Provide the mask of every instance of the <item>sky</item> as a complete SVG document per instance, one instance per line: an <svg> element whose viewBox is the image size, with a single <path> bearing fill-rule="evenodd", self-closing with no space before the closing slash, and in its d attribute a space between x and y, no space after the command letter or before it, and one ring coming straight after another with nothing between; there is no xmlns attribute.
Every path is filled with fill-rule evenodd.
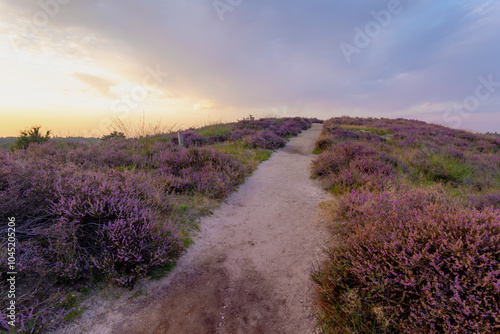
<svg viewBox="0 0 500 334"><path fill-rule="evenodd" d="M99 136L109 132L111 123L139 124L141 117L149 124L183 128L219 122L231 122L251 114L257 117L275 117L298 116L326 119L339 116L379 117L416 119L479 132L500 130L500 1L488 0L464 1L391 0L387 1L246 0L0 0L0 136L17 136L21 130L38 124L58 135Z"/></svg>

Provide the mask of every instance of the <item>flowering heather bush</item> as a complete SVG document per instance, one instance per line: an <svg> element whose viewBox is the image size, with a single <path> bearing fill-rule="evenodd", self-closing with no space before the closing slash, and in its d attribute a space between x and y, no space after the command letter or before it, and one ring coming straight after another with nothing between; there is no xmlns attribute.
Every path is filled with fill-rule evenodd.
<svg viewBox="0 0 500 334"><path fill-rule="evenodd" d="M325 126L323 130L323 133L330 135L337 139L359 139L360 137L360 133L346 129L342 127L336 125L334 126Z"/></svg>
<svg viewBox="0 0 500 334"><path fill-rule="evenodd" d="M184 139L184 143L185 147L199 147L228 141L232 139L231 133L228 132L206 136L204 135L200 135L193 130L190 130L182 132ZM175 136L171 138L174 143L178 144L178 138L179 137Z"/></svg>
<svg viewBox="0 0 500 334"><path fill-rule="evenodd" d="M144 276L150 269L173 259L180 249L175 232L168 225L158 230L155 226L155 211L168 211L161 194L150 184L142 183L131 173L121 173L84 172L80 174L64 175L54 183L53 196L48 211L57 221L46 230L40 230L40 235L49 240L59 231L60 236L48 244L58 245L57 241L61 241L61 247L67 251L56 250L47 256L47 261L51 260L55 272L64 278L73 279L85 274L85 269L93 264L99 269L105 271L110 279L115 280L122 285L131 285L139 278ZM78 254L72 254L69 264L64 257L60 260L57 254L67 254L71 250ZM158 197L152 197L156 193Z"/></svg>
<svg viewBox="0 0 500 334"><path fill-rule="evenodd" d="M274 119L272 118L256 120L243 120L238 122L233 125L233 132L242 131L247 131L248 135L257 134L258 132L266 130L271 132L275 135L284 138L295 135L311 127L312 122L308 119L295 117L296 118L288 118ZM254 132L250 134L249 130ZM263 148L263 146L258 146Z"/></svg>
<svg viewBox="0 0 500 334"><path fill-rule="evenodd" d="M496 209L500 209L500 192L495 192L497 193L489 193L485 195L472 195L467 198L468 202L474 207L480 210L483 209L487 207L492 207Z"/></svg>
<svg viewBox="0 0 500 334"><path fill-rule="evenodd" d="M423 147L434 144L439 147L447 146L478 153L496 153L500 152L500 140L495 136L479 134L475 134L462 130L450 129L440 125L430 124L421 121L401 119L385 119L361 118L339 117L324 122L324 129L332 127L339 126L347 130L354 129L359 132L361 130L374 131L378 130L391 135L393 140L394 145L404 148L409 147L404 143L411 143Z"/></svg>
<svg viewBox="0 0 500 334"><path fill-rule="evenodd" d="M23 307L22 309L17 308L16 319L14 323L17 330L17 332L39 334L46 333L51 330L55 329L60 322L64 320L67 315L74 310L60 309L59 311L42 309L41 310L39 300L27 307ZM9 324L10 319L6 318L2 310L0 313L0 329L12 332L14 331Z"/></svg>
<svg viewBox="0 0 500 334"><path fill-rule="evenodd" d="M129 286L155 268L175 259L182 247L174 229L168 223L157 225L158 218L170 211L169 202L162 189L148 175L126 171L121 173L117 171L83 171L74 165L55 163L51 160L30 156L30 149L26 152L0 154L0 209L2 221L11 216L16 217L17 256L17 270L20 281L27 282L34 280L47 290L39 290L36 284L18 286L18 328L37 328L36 332L44 332L58 321L54 316L60 311L44 301L51 296L51 287L55 284L73 283L89 279L91 274L99 273L120 285ZM1 287L4 292L7 271L5 258L6 254L2 252L0 270ZM43 306L32 309L37 298ZM2 238L2 246L6 250L6 240ZM59 320L66 316L61 313Z"/></svg>
<svg viewBox="0 0 500 334"><path fill-rule="evenodd" d="M246 129L248 130L259 131L264 130L278 123L273 119L261 119L259 120L243 120L239 121L233 125L233 131L236 130L242 130Z"/></svg>
<svg viewBox="0 0 500 334"><path fill-rule="evenodd" d="M225 128L217 129L216 125L214 129L209 128L200 132L210 134L208 135L199 134L193 129L182 132L184 139L185 147L197 147L230 141L243 141L250 144L252 148L261 147L259 148L274 149L283 147L281 141L277 137L285 138L291 136L295 136L303 130L310 128L313 121L318 122L322 122L316 119L309 119L296 117L294 118L281 118L279 119L269 118L257 120L242 120L237 122L232 125L231 130ZM170 138L173 143L178 144L178 139L176 134ZM273 139L265 139L272 135Z"/></svg>
<svg viewBox="0 0 500 334"><path fill-rule="evenodd" d="M249 168L243 165L227 155L208 148L191 148L182 150L175 152L169 152L157 154L153 159L153 164L156 168L157 173L163 177L165 181L167 189L179 193L194 191L202 193L212 198L223 198L237 185L243 181L246 174L250 172Z"/></svg>
<svg viewBox="0 0 500 334"><path fill-rule="evenodd" d="M307 129L311 126L311 122L305 119L293 118L295 119L287 119L280 123L276 123L276 124L269 127L268 129L272 131L277 135L281 137L286 137L299 134L303 130Z"/></svg>
<svg viewBox="0 0 500 334"><path fill-rule="evenodd" d="M211 144L222 143L230 140L231 138L231 133L227 132L226 133L216 134L211 135L207 137L208 139L208 143Z"/></svg>
<svg viewBox="0 0 500 334"><path fill-rule="evenodd" d="M395 172L391 159L369 147L359 143L353 142L340 142L324 152L312 163L312 172L314 176L321 177L326 187L337 193L340 193L352 189L357 189L364 186L369 188L382 189L386 183L390 182L394 176Z"/></svg>
<svg viewBox="0 0 500 334"><path fill-rule="evenodd" d="M172 227L166 226L160 229L156 228L154 220L144 217L140 217L135 219L128 218L124 219L117 219L110 222L99 232L99 236L107 242L102 252L101 256L92 259L94 265L119 285L128 287L133 286L137 279L143 277L150 272L151 269L168 263L172 263L172 259L176 258L180 251L183 247Z"/></svg>
<svg viewBox="0 0 500 334"><path fill-rule="evenodd" d="M248 129L237 129L231 132L229 140L234 141L243 141L244 139L245 138L254 134L255 132L254 130Z"/></svg>
<svg viewBox="0 0 500 334"><path fill-rule="evenodd" d="M480 211L455 205L442 192L434 190L410 190L409 192L397 191L384 192L380 194L352 192L341 198L338 213L345 220L340 230L343 240L338 247L330 249L328 261L320 271L315 272L313 276L318 286L318 294L323 307L323 320L338 332L349 332L355 329L362 332L414 333L487 333L500 331L500 211L489 209Z"/></svg>
<svg viewBox="0 0 500 334"><path fill-rule="evenodd" d="M192 131L187 131L183 132L184 142L184 143L186 147L199 147L207 144L208 142L207 138L203 136L198 135L196 132Z"/></svg>
<svg viewBox="0 0 500 334"><path fill-rule="evenodd" d="M325 121L323 130L315 149L321 153L313 164L313 175L318 177L333 191L341 194L334 218L338 226L339 246L332 247L322 268L313 274L317 287L317 294L321 309L321 320L326 332L399 333L475 333L500 332L500 196L500 148L497 137L450 129L418 121L351 118L343 117ZM372 181L365 178L375 172L381 176ZM420 185L437 184L443 187L416 188ZM397 184L409 184L413 185L392 189Z"/></svg>
<svg viewBox="0 0 500 334"><path fill-rule="evenodd" d="M158 261L158 256L167 261L171 260L179 249L174 231L169 227L158 231L155 227L155 219L159 213L166 213L169 209L164 195L155 188L152 181L130 173L79 171L73 165L47 173L44 169L29 168L30 175L10 173L10 182L21 185L21 188L11 187L0 195L10 195L18 201L16 210L24 209L25 216L21 216L12 211L12 207L6 207L4 213L18 217L17 233L22 245L30 252L20 253L19 258L30 262L29 269L40 270L40 275L53 274L62 279L73 280L85 277L93 267L91 261L98 264L105 252L118 257L117 246L136 253L122 259L116 258L116 275L109 278L119 280L122 275L129 276L133 274L133 281L142 276L152 267L163 264ZM126 220L128 225L120 227L122 233L129 233L125 239L113 243L110 237L114 232L115 221ZM14 170L19 170L21 162L13 160L9 166ZM2 209L11 203L2 202ZM13 178L22 176L22 181Z"/></svg>
<svg viewBox="0 0 500 334"><path fill-rule="evenodd" d="M331 148L328 152L319 156L313 163L313 175L322 176L332 173L337 173L344 167L348 166L351 162L363 157L372 157L376 156L375 150L359 143L348 142L346 143L340 143Z"/></svg>
<svg viewBox="0 0 500 334"><path fill-rule="evenodd" d="M350 142L354 141L368 146L383 152L393 160L406 177L414 182L427 183L442 183L455 188L465 187L472 191L481 191L499 188L500 168L500 144L497 136L475 134L461 130L455 130L440 126L417 121L400 119L395 120L366 118L353 118L341 117L325 121L322 133L316 144L316 152L320 153L337 143L345 141Z"/></svg>
<svg viewBox="0 0 500 334"><path fill-rule="evenodd" d="M130 166L131 167L139 167L144 166L147 162L147 158L143 153L146 147L140 144L137 140L131 139L115 139L111 140L108 140L95 144L80 145L73 149L68 150L66 157L66 161L82 166L84 168L91 168L96 166L113 168Z"/></svg>
<svg viewBox="0 0 500 334"><path fill-rule="evenodd" d="M319 119L315 117L314 118L310 118L308 119L311 123L316 124L314 123L318 124L321 124L325 121Z"/></svg>
<svg viewBox="0 0 500 334"><path fill-rule="evenodd" d="M257 147L274 150L286 146L286 141L281 137L268 130L263 130L256 133L246 138L246 142L250 147L255 148Z"/></svg>

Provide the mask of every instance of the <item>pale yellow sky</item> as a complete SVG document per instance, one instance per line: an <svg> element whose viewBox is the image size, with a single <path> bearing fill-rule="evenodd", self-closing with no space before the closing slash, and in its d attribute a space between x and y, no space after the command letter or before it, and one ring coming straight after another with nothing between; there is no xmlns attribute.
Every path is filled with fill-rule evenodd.
<svg viewBox="0 0 500 334"><path fill-rule="evenodd" d="M168 77L159 65L149 65L135 61L129 47L118 41L111 40L80 29L62 29L48 25L34 32L26 28L23 24L30 24L30 18L16 12L17 17L0 2L0 99L0 136L17 136L21 130L33 125L40 125L45 129L51 129L54 134L64 135L99 136L107 132L109 119L118 118L126 122L137 122L145 114L147 123L156 124L161 121L166 127L173 126L186 127L204 122L213 122L225 119L220 114L214 111L217 106L211 101L173 93L164 89L164 82ZM233 121L234 117L226 117L225 121Z"/></svg>

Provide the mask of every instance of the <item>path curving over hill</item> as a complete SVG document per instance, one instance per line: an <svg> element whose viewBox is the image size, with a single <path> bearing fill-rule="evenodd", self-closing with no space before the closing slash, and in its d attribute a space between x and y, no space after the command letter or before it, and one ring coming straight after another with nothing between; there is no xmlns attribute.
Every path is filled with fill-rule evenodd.
<svg viewBox="0 0 500 334"><path fill-rule="evenodd" d="M251 177L211 216L203 218L200 224L201 231L195 239L195 243L179 261L178 265L171 275L152 288L149 295L131 300L122 298L113 302L95 302L79 321L64 329L60 328L59 333L156 333L191 334L218 333L222 334L285 333L316 333L314 317L312 311L312 283L309 277L309 270L321 257L327 234L318 211L318 204L327 198L325 192L309 178L309 165L313 158L312 152L315 140L321 130L321 124L314 124L312 128L290 140L287 147L273 154L271 159L261 164Z"/></svg>

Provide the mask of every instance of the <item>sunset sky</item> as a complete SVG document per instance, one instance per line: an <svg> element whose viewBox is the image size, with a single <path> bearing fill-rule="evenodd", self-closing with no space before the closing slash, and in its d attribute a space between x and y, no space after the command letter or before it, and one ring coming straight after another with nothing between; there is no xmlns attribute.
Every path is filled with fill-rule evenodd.
<svg viewBox="0 0 500 334"><path fill-rule="evenodd" d="M345 115L417 119L477 131L500 131L500 1L488 0L464 1L416 1L406 0L374 1L170 0L0 0L0 136L16 136L21 129L37 124L59 135L101 135L106 132L111 117L134 122L144 113L147 121L178 125L184 127L219 121L229 122L251 114L258 116L301 116L326 118Z"/></svg>

